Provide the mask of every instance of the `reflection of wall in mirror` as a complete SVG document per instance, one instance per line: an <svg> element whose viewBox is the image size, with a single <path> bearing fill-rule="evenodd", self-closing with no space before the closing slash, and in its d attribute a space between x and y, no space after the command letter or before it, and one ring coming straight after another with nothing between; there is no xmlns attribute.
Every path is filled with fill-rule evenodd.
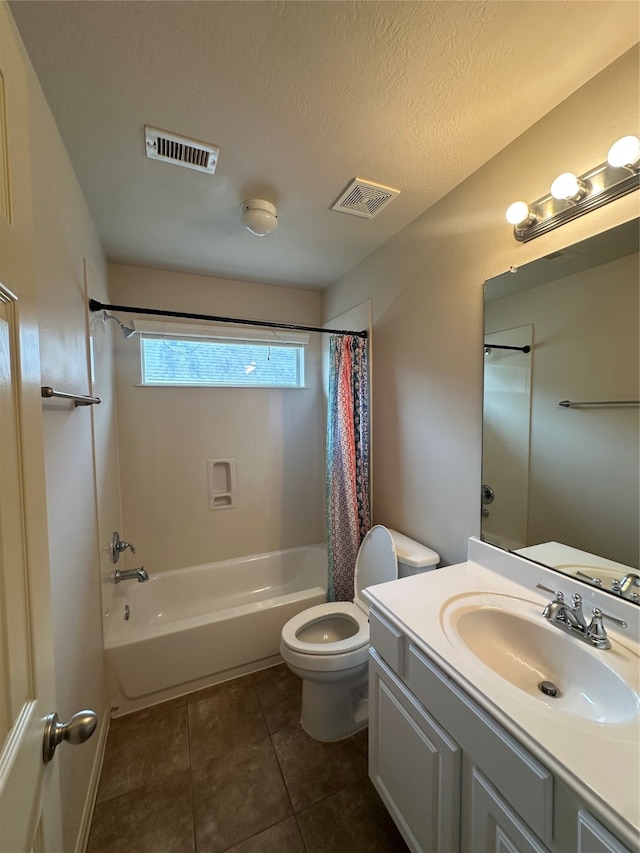
<svg viewBox="0 0 640 853"><path fill-rule="evenodd" d="M639 408L627 407L563 408L557 404L562 400L637 400L639 384L638 333L638 254L634 254L487 304L485 326L487 332L527 323L534 325L528 544L556 540L637 568L639 560Z"/></svg>
<svg viewBox="0 0 640 853"><path fill-rule="evenodd" d="M484 540L514 551L527 543L531 389L531 353L525 353L517 349L501 349L494 346L523 347L532 345L532 325L496 332L485 336L483 420L483 452L482 475L483 483L491 487L493 495L492 503L483 507L482 530Z"/></svg>

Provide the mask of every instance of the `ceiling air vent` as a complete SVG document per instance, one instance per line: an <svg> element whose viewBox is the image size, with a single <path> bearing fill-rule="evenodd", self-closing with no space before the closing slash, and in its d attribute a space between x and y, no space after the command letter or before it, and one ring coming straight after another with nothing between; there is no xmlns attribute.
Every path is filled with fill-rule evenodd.
<svg viewBox="0 0 640 853"><path fill-rule="evenodd" d="M145 145L147 157L181 166L214 175L219 153L218 146L201 142L151 127L145 126Z"/></svg>
<svg viewBox="0 0 640 853"><path fill-rule="evenodd" d="M341 212L370 219L375 216L399 194L399 190L356 177L347 187L331 209Z"/></svg>

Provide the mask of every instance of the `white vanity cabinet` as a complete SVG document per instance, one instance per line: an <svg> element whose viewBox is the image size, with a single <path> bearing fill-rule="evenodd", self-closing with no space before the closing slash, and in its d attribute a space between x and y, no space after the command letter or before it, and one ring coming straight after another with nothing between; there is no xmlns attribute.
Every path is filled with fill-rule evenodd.
<svg viewBox="0 0 640 853"><path fill-rule="evenodd" d="M372 651L370 667L370 719L369 772L372 780L407 841L414 850L448 853L459 849L461 749L443 728L432 718Z"/></svg>
<svg viewBox="0 0 640 853"><path fill-rule="evenodd" d="M556 777L452 680L387 617L372 608L370 614L370 680L369 775L411 850L422 853L588 853L631 853L590 811L566 782Z"/></svg>

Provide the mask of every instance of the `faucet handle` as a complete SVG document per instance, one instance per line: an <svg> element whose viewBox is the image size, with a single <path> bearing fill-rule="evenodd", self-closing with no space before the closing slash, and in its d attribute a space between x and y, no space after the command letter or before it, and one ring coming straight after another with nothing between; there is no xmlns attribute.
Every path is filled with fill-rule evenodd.
<svg viewBox="0 0 640 853"><path fill-rule="evenodd" d="M587 629L587 635L598 648L610 648L610 642L605 628L603 624L603 615L599 608L594 608L592 619Z"/></svg>
<svg viewBox="0 0 640 853"><path fill-rule="evenodd" d="M110 539L109 548L112 562L117 563L121 553L127 549L130 549L132 554L136 554L133 544L120 539L120 534L116 531L114 531Z"/></svg>
<svg viewBox="0 0 640 853"><path fill-rule="evenodd" d="M553 594L555 596L555 600L559 602L564 602L564 595L561 591L555 590L540 583L537 583L536 587Z"/></svg>
<svg viewBox="0 0 640 853"><path fill-rule="evenodd" d="M587 635L592 641L597 648L607 649L612 647L603 623L603 619L609 620L623 628L627 628L627 623L623 620L617 618L604 613L598 608L593 608L593 617L587 629Z"/></svg>
<svg viewBox="0 0 640 853"><path fill-rule="evenodd" d="M610 615L603 612L598 608L594 608L593 613L594 618L597 616L612 622L625 630L627 627L627 623L626 621Z"/></svg>

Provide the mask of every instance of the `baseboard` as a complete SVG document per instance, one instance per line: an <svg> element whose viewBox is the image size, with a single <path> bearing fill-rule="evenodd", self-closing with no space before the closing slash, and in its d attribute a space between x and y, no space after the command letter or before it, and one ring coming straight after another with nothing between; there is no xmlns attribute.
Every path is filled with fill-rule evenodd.
<svg viewBox="0 0 640 853"><path fill-rule="evenodd" d="M98 728L95 735L98 740L93 766L87 790L79 832L75 848L75 853L85 853L88 841L92 818L105 751L110 722L110 709L108 703L99 718Z"/></svg>

